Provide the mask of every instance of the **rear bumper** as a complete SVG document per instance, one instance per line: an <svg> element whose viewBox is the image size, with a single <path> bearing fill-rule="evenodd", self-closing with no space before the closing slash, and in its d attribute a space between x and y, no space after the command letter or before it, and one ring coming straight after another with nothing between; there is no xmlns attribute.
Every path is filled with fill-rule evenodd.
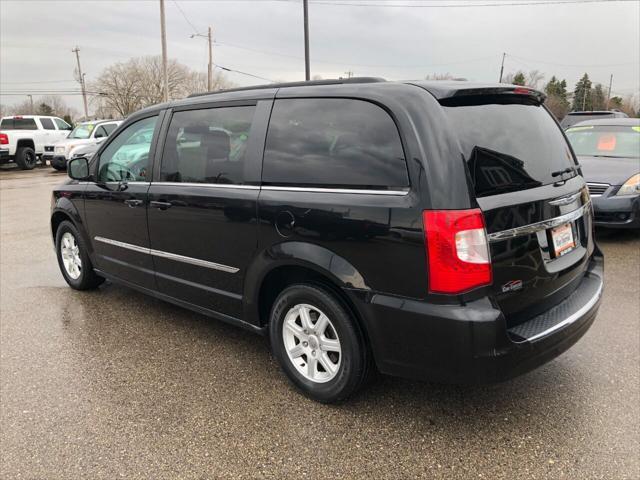
<svg viewBox="0 0 640 480"><path fill-rule="evenodd" d="M422 302L377 295L365 307L367 329L378 368L383 374L448 383L487 383L505 380L527 372L551 360L575 344L589 328L595 319L601 301L603 282L603 259L599 257L591 260L590 265L578 287L568 298L551 309L508 331L503 314L486 298L460 306L426 304Z"/></svg>
<svg viewBox="0 0 640 480"><path fill-rule="evenodd" d="M624 197L608 196L604 195L600 197L592 197L594 212L594 222L596 226L615 228L640 228L640 196L628 196Z"/></svg>
<svg viewBox="0 0 640 480"><path fill-rule="evenodd" d="M0 164L6 163L10 161L11 159L11 157L8 149L0 149Z"/></svg>

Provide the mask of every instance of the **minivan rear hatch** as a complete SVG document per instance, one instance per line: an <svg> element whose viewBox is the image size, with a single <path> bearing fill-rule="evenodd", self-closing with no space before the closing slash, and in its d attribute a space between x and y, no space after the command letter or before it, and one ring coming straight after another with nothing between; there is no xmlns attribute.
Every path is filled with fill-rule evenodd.
<svg viewBox="0 0 640 480"><path fill-rule="evenodd" d="M573 292L582 278L593 249L591 214L588 195L574 156L558 124L542 105L544 95L534 90L516 87L509 89L483 89L439 99L450 122L450 128L456 132L477 203L483 212L490 243L490 252L493 271L493 293L510 326L523 322L558 303Z"/></svg>

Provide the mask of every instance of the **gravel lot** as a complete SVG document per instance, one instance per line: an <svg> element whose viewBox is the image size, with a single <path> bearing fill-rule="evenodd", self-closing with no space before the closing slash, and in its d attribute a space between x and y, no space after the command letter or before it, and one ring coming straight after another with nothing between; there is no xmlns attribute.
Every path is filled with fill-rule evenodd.
<svg viewBox="0 0 640 480"><path fill-rule="evenodd" d="M265 339L112 284L93 292L76 292L67 287L58 271L49 231L50 190L65 176L45 168L25 172L9 169L0 170L0 313L0 373L1 387L0 478L168 478L465 478L640 479L640 235L628 232L598 234L606 259L606 292L598 319L586 336L564 355L532 373L503 384L479 387L445 386L384 377L352 401L340 406L324 406L305 399L291 388L271 357Z"/></svg>

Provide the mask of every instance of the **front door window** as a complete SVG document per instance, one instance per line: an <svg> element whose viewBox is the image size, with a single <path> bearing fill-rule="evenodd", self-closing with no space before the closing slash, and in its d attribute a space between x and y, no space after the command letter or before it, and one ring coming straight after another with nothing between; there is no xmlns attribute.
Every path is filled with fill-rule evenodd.
<svg viewBox="0 0 640 480"><path fill-rule="evenodd" d="M105 149L100 155L97 178L100 183L113 182L150 181L150 162L149 157L157 116L153 116L138 121L130 125L121 132L117 136Z"/></svg>

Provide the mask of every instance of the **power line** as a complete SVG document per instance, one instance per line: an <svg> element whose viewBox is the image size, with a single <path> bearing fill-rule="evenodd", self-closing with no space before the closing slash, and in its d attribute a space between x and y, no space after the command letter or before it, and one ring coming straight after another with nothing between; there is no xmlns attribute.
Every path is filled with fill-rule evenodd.
<svg viewBox="0 0 640 480"><path fill-rule="evenodd" d="M172 0L174 5L175 5L182 15L182 16L192 29L193 30L195 34L199 34L198 30L194 25L189 19L176 0Z"/></svg>
<svg viewBox="0 0 640 480"><path fill-rule="evenodd" d="M316 5L339 6L366 7L395 8L463 8L486 7L506 7L529 6L554 5L571 4L607 3L622 2L636 2L637 0L563 0L540 1L488 3L480 4L465 3L461 4L389 4L361 3L335 2L324 0L310 0L310 3ZM293 1L291 0L281 0L284 1Z"/></svg>
<svg viewBox="0 0 640 480"><path fill-rule="evenodd" d="M0 85L7 84L37 84L58 83L75 83L78 81L74 80L48 80L46 81L28 81L10 82L0 81Z"/></svg>
<svg viewBox="0 0 640 480"><path fill-rule="evenodd" d="M517 59L550 65L555 66L577 68L582 68L580 67L589 68L610 67L632 65L639 64L639 61L613 64L566 64L556 63L522 57L510 54L506 54L513 59Z"/></svg>
<svg viewBox="0 0 640 480"><path fill-rule="evenodd" d="M273 83L276 81L267 78L256 75L238 70L233 69L216 64L214 64L215 67L220 68L220 69L225 71L237 73L249 76L263 80Z"/></svg>
<svg viewBox="0 0 640 480"><path fill-rule="evenodd" d="M365 67L380 68L427 68L441 66L445 66L469 63L486 60L493 59L495 56L486 56L477 58L451 62L432 64L415 64L411 65L393 64L365 64L350 62L346 62L322 60L314 60L315 63L322 63L332 65L339 65ZM235 48L249 51L266 55L270 55L296 59L303 59L302 56L287 54L271 51L262 50L235 44L226 42L215 41L214 44L225 47Z"/></svg>

